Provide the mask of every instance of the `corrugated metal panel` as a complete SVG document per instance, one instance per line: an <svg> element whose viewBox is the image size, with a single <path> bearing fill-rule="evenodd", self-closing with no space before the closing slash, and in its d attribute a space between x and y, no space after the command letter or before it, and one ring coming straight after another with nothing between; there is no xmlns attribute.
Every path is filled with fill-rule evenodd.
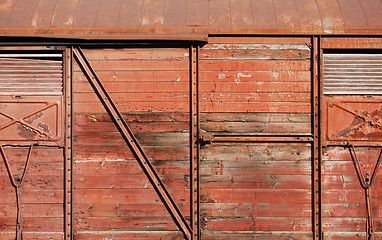
<svg viewBox="0 0 382 240"><path fill-rule="evenodd" d="M363 95L365 94L382 95L382 54L324 54L324 62L323 66L324 72L324 94L330 95L333 94L340 94Z"/></svg>
<svg viewBox="0 0 382 240"><path fill-rule="evenodd" d="M63 73L62 54L0 54L0 95L62 95L63 89Z"/></svg>

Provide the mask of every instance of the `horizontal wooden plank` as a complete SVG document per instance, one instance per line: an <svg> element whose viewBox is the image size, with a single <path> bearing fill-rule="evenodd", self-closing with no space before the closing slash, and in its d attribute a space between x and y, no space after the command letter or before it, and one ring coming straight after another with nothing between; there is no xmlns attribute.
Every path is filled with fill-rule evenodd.
<svg viewBox="0 0 382 240"><path fill-rule="evenodd" d="M167 210L162 203L148 204L128 204L120 203L122 204L100 203L88 203L86 204L74 204L74 212L76 213L76 217L79 218L93 217L93 218L97 217L104 218L102 217L127 218L148 218L168 216ZM190 216L190 204L177 204L177 205L183 214L188 217Z"/></svg>
<svg viewBox="0 0 382 240"><path fill-rule="evenodd" d="M35 146L31 154L30 159L30 163L62 163L63 161L63 149L61 148L47 148L36 146ZM14 162L23 163L25 164L25 162L29 149L29 147L20 148L16 147L4 147L4 151L10 163ZM0 167L2 167L1 164Z"/></svg>
<svg viewBox="0 0 382 240"><path fill-rule="evenodd" d="M128 122L130 129L135 133L145 132L149 132L153 133L158 132L188 132L190 131L190 127L188 122L152 122L146 123ZM87 119L82 119L81 123L75 121L75 125L73 126L73 130L75 133L80 132L86 132L90 131L101 132L113 132L117 131L116 125L112 122L85 121ZM84 118L86 118L83 114Z"/></svg>
<svg viewBox="0 0 382 240"><path fill-rule="evenodd" d="M144 229L146 231L158 231L165 230L174 231L178 229L174 222L170 216L166 217L162 216L163 217L152 217L154 218L147 217L143 218L135 217L130 218L120 217L109 217L111 218L103 217L94 217L78 218L74 219L73 227L79 231L115 231L122 230L127 231L131 230L136 231Z"/></svg>
<svg viewBox="0 0 382 240"><path fill-rule="evenodd" d="M201 130L209 132L220 133L311 133L311 123L275 123L253 122L201 122L200 125Z"/></svg>
<svg viewBox="0 0 382 240"><path fill-rule="evenodd" d="M310 175L312 170L311 169L311 162L298 160L292 161L261 161L245 159L241 159L236 161L226 160L214 160L216 161L205 160L201 161L201 168L200 172L201 176L208 175L242 176L273 175Z"/></svg>
<svg viewBox="0 0 382 240"><path fill-rule="evenodd" d="M221 45L215 44L213 45L208 45L207 48L203 48L200 50L199 59L202 60L253 60L267 59L270 60L310 60L310 50L305 46L299 46L271 45L263 46L265 45L249 44L223 44Z"/></svg>
<svg viewBox="0 0 382 240"><path fill-rule="evenodd" d="M270 70L300 70L310 71L310 61L306 60L301 61L301 60L294 61L290 60L236 60L238 61L230 60L218 60L220 61L212 60L199 60L199 71L236 71L249 70L254 71L261 70L259 71Z"/></svg>
<svg viewBox="0 0 382 240"><path fill-rule="evenodd" d="M311 115L302 113L298 114L289 113L248 113L244 112L240 113L231 112L211 113L205 112L207 113L200 113L200 121L203 122L256 122L279 123L311 123Z"/></svg>
<svg viewBox="0 0 382 240"><path fill-rule="evenodd" d="M323 175L322 178L322 188L325 189L337 189L341 190L356 189L362 189L360 182L356 173L353 174L355 175ZM381 189L382 185L382 178L376 178L374 183L372 187L374 189Z"/></svg>
<svg viewBox="0 0 382 240"><path fill-rule="evenodd" d="M250 82L311 82L311 72L304 70L301 71L292 69L286 70L260 70L254 71L250 69L241 71L235 70L228 71L226 70L214 69L216 70L204 71L200 71L199 76L200 82L219 82L217 83L226 82L243 82L241 83Z"/></svg>
<svg viewBox="0 0 382 240"><path fill-rule="evenodd" d="M311 204L305 204L283 203L202 203L200 207L201 209L201 217L226 217L230 218L239 217L311 217L312 215Z"/></svg>
<svg viewBox="0 0 382 240"><path fill-rule="evenodd" d="M145 81L150 82L188 82L190 74L189 71L185 70L178 69L176 70L150 71L133 71L125 70L101 71L97 71L97 75L102 82L141 82ZM73 77L74 85L81 82L88 83L88 80L82 72L82 71L78 70L73 73Z"/></svg>
<svg viewBox="0 0 382 240"><path fill-rule="evenodd" d="M207 92L204 94L211 93L234 93L238 94L251 93L275 93L273 94L282 93L309 93L311 90L311 84L308 82L243 82L237 81L239 82L202 82L199 84L200 88L199 88L202 93Z"/></svg>
<svg viewBox="0 0 382 240"><path fill-rule="evenodd" d="M261 44L310 44L311 42L311 38L307 37L299 37L301 36L293 37L263 37L241 36L229 36L219 37L213 36L208 39L209 44L215 44L219 43L223 44L230 43L241 43L248 44L246 43Z"/></svg>
<svg viewBox="0 0 382 240"><path fill-rule="evenodd" d="M91 66L96 72L101 71L118 71L122 70L127 71L125 70L136 71L157 71L166 70L166 71L173 70L171 71L178 70L182 70L187 71L189 68L189 60L168 60L164 61L159 59L152 59L154 60L146 59L130 61L117 60L113 61L114 60L98 60L90 61ZM78 65L74 63L73 68L74 71L79 71L80 69Z"/></svg>
<svg viewBox="0 0 382 240"><path fill-rule="evenodd" d="M137 102L163 102L163 106L167 106L167 102L175 103L173 102L185 102L189 101L189 93L148 93L144 92L140 93L132 92L123 92L121 93L114 93L110 94L110 98L116 103L122 103L127 101L133 104ZM94 93L87 92L83 93L80 92L73 95L74 96L73 101L75 105L79 104L83 104L90 103L95 101L99 101L98 96Z"/></svg>
<svg viewBox="0 0 382 240"><path fill-rule="evenodd" d="M272 103L266 102L249 102L245 103L225 102L204 102L200 104L200 111L204 113L205 112L234 112L238 113L243 112L248 112L255 113L259 112L266 113L311 113L311 104L307 102L276 102Z"/></svg>
<svg viewBox="0 0 382 240"><path fill-rule="evenodd" d="M44 218L30 217L23 217L22 219L23 223L23 225L22 223L23 231L50 232L63 232L64 228L64 219L62 218L48 218L42 217ZM9 217L5 218L0 218L0 231L14 231L16 226L16 217Z"/></svg>
<svg viewBox="0 0 382 240"><path fill-rule="evenodd" d="M114 159L116 160L74 160L73 165L73 172L75 176L83 175L87 174L112 176L115 175L136 175L143 174L143 171L136 160ZM171 175L175 174L184 175L188 175L190 168L190 162L177 160L178 161L165 161L151 160L150 162L154 167L156 171L159 175Z"/></svg>
<svg viewBox="0 0 382 240"><path fill-rule="evenodd" d="M50 176L42 175L33 175L29 174L27 177L26 175L22 185L23 190L28 191L36 191L41 189L44 190L56 190L63 189L63 185L64 181L63 175ZM6 190L14 190L14 187L12 185L8 176L0 176L0 189L1 191Z"/></svg>
<svg viewBox="0 0 382 240"><path fill-rule="evenodd" d="M24 196L22 200L23 204L31 203L40 204L48 203L55 204L61 204L63 203L64 191L62 190L33 190L25 189L22 194ZM3 192L0 196L0 203L6 204L11 203L15 203L16 201L15 191L8 191L7 193Z"/></svg>
<svg viewBox="0 0 382 240"><path fill-rule="evenodd" d="M241 176L219 175L215 176L213 175L211 176L201 176L200 180L200 184L202 188L207 189L268 189L311 189L311 177L306 175L263 175Z"/></svg>
<svg viewBox="0 0 382 240"><path fill-rule="evenodd" d="M75 189L73 192L73 204L92 203L104 203L123 204L121 203L146 204L161 203L161 201L156 193L154 189L102 189ZM179 190L169 190L169 192L173 198L176 203L182 204L190 202L190 191L185 189Z"/></svg>
<svg viewBox="0 0 382 240"><path fill-rule="evenodd" d="M311 202L312 193L310 189L299 190L295 189L286 190L268 189L261 189L257 190L247 189L207 189L201 189L200 193L201 195L201 203L291 203L306 204Z"/></svg>
<svg viewBox="0 0 382 240"><path fill-rule="evenodd" d="M136 82L103 82L103 85L109 93L169 93L189 93L189 82L171 82L173 81L165 82L142 82L138 81ZM83 82L78 82L73 84L73 89L74 93L82 93L89 92L93 93L94 91L89 83Z"/></svg>
<svg viewBox="0 0 382 240"><path fill-rule="evenodd" d="M65 235L64 232L48 232L38 231L40 232L35 231L29 232L31 231L23 231L23 236L25 239L32 240L42 240L46 239L53 240L63 240ZM16 233L13 231L2 231L0 234L1 239L6 240L13 240L15 239Z"/></svg>
<svg viewBox="0 0 382 240"><path fill-rule="evenodd" d="M341 232L330 231L326 231L324 234L325 239L332 240L362 240L366 239L366 233L365 231L359 232L359 230L357 231L346 232L340 231ZM380 232L375 232L374 237L375 240L381 240L382 238L382 233Z"/></svg>
<svg viewBox="0 0 382 240"><path fill-rule="evenodd" d="M322 221L322 227L324 232L328 231L347 232L356 232L361 231L365 232L366 230L366 217L362 218L323 218ZM374 221L373 224L375 229L381 229L382 225L382 223L379 219L379 221Z"/></svg>
<svg viewBox="0 0 382 240"><path fill-rule="evenodd" d="M127 159L132 160L136 160L135 156L131 152L127 146L128 145L114 146L109 146L99 145L95 147L93 146L77 146L74 143L73 150L73 158L76 160L94 159L99 160ZM172 160L188 161L189 159L190 151L189 147L171 146L143 146L144 151L150 160L165 160L174 161Z"/></svg>
<svg viewBox="0 0 382 240"><path fill-rule="evenodd" d="M209 217L202 219L202 228L215 231L219 230L228 231L309 231L311 228L311 218L301 218L296 217L290 218L282 218L278 217L276 218L268 217L234 218L213 218Z"/></svg>
<svg viewBox="0 0 382 240"><path fill-rule="evenodd" d="M351 154L350 156L349 148L341 147L328 147L323 150L323 155L322 157L324 161L352 161ZM361 163L364 161L370 161L370 163L375 163L378 157L378 155L380 151L380 149L372 147L367 147L357 148L356 146L356 152L357 156Z"/></svg>
<svg viewBox="0 0 382 240"><path fill-rule="evenodd" d="M223 144L206 146L202 147L201 152L201 160L218 160L225 161L223 160L236 161L246 161L250 160L255 161L298 161L296 160L305 161L310 161L311 153L310 144L300 143L302 144L287 144L271 143L273 144L265 143L259 143L251 145L243 144Z"/></svg>
<svg viewBox="0 0 382 240"><path fill-rule="evenodd" d="M323 204L322 207L322 216L328 218L361 218L366 216L366 204L359 203L357 204L335 203L337 204ZM372 203L371 210L372 208L373 218L376 220L380 220L382 217L382 204L378 204Z"/></svg>
<svg viewBox="0 0 382 240"><path fill-rule="evenodd" d="M22 216L28 218L59 218L64 216L64 208L63 204L47 204L49 203L41 204L28 204L24 203L21 208ZM15 217L17 216L17 206L16 201L15 203L11 203L0 205L0 217L2 218Z"/></svg>
<svg viewBox="0 0 382 240"><path fill-rule="evenodd" d="M325 204L343 203L344 204L365 204L365 194L364 189L360 188L358 189L347 189L339 191L338 189L328 190L322 190L322 203ZM371 192L371 202L374 204L382 204L382 201L380 197L382 192L378 189L372 189Z"/></svg>
<svg viewBox="0 0 382 240"><path fill-rule="evenodd" d="M33 178L36 176L54 176L57 178L63 177L64 171L64 167L63 163L50 163L34 162L30 161L28 165L27 171L25 177L25 181L29 178ZM13 162L9 164L12 171L15 174L24 170L25 162L26 161L22 162ZM3 164L0 164L0 173L0 177L9 176L7 171L5 170L5 166L1 166Z"/></svg>
<svg viewBox="0 0 382 240"><path fill-rule="evenodd" d="M122 115L128 123L135 122L149 123L168 122L190 122L189 113L179 112L161 112L163 113L157 112L158 113L150 112L130 112L126 113L121 113ZM74 114L73 118L73 122L77 124L83 124L86 122L112 122L110 116L106 113L101 113L97 114Z"/></svg>
<svg viewBox="0 0 382 240"><path fill-rule="evenodd" d="M90 239L95 240L100 240L111 239L115 240L138 239L145 239L160 240L168 238L174 240L183 240L184 236L182 232L176 230L172 231L141 231L143 230L135 231L124 231L120 230L116 231L110 230L112 231L90 231L87 230L83 231L77 231L74 235L75 240L86 240Z"/></svg>
<svg viewBox="0 0 382 240"><path fill-rule="evenodd" d="M73 180L75 189L148 189L153 187L147 177L143 173L139 175L80 175L74 175ZM167 189L190 189L190 181L189 176L178 174L176 175L164 175L160 176L161 182L165 185Z"/></svg>
<svg viewBox="0 0 382 240"><path fill-rule="evenodd" d="M157 132L153 133L149 132L139 132L135 134L137 140L141 145L150 146L188 146L189 142L189 133L177 132ZM119 132L115 132L91 131L77 131L73 137L76 139L74 144L77 146L95 146L100 145L109 146L124 145L126 144L123 139Z"/></svg>
<svg viewBox="0 0 382 240"><path fill-rule="evenodd" d="M220 240L238 240L236 239L244 240L261 239L265 240L284 239L290 239L299 240L312 239L313 237L311 232L291 231L218 231L204 230L202 233L203 240L214 240L218 238Z"/></svg>
<svg viewBox="0 0 382 240"><path fill-rule="evenodd" d="M153 112L157 113L158 112L162 113L167 112L180 112L189 113L189 102L120 102L115 104L120 112ZM73 106L74 111L77 113L88 114L92 114L105 113L106 111L103 105L99 102L90 102L88 103L75 103Z"/></svg>
<svg viewBox="0 0 382 240"><path fill-rule="evenodd" d="M278 92L274 94L259 92L239 93L235 94L222 92L204 92L200 94L200 102L236 102L238 103L243 102L247 103L252 102L292 102L290 101L297 102L310 102L311 93L286 93Z"/></svg>
<svg viewBox="0 0 382 240"><path fill-rule="evenodd" d="M83 49L84 53L88 59L92 61L97 60L122 60L126 61L137 60L154 60L158 59L163 60L187 60L189 55L189 49L185 48L120 48L116 49L109 48L105 49Z"/></svg>

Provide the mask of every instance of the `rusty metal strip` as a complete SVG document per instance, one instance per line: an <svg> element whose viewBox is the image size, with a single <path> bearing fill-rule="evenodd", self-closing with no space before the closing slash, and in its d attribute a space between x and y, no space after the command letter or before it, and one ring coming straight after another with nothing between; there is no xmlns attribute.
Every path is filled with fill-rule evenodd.
<svg viewBox="0 0 382 240"><path fill-rule="evenodd" d="M191 117L190 121L191 127L191 134L190 138L191 142L190 146L191 148L191 182L192 180L191 189L191 210L192 222L191 220L193 234L192 239L195 240L200 239L199 224L200 213L199 208L200 204L199 199L199 183L200 185L199 176L199 147L200 147L198 139L199 129L199 103L198 80L198 46L192 46L190 49L190 59L191 63L190 65L191 79L190 84L191 94L190 98L191 102L190 108L191 106Z"/></svg>
<svg viewBox="0 0 382 240"><path fill-rule="evenodd" d="M30 145L26 160L24 167L23 173L19 174L17 179L15 179L11 169L9 163L2 145L0 145L0 151L4 161L12 185L15 189L16 193L17 209L16 230L16 235L15 240L22 240L22 217L21 210L22 206L21 201L21 192L22 188L21 187L26 174L31 154L31 153L33 149L33 145L34 144Z"/></svg>
<svg viewBox="0 0 382 240"><path fill-rule="evenodd" d="M375 179L379 169L382 157L382 148L379 155L371 177L369 173L366 174L366 179L362 171L359 160L356 154L354 146L350 144L348 144L349 151L354 165L356 170L359 181L361 186L365 191L366 204L367 218L367 224L366 229L367 239L370 240L374 240L374 231L372 214L371 205L371 195L370 191Z"/></svg>
<svg viewBox="0 0 382 240"><path fill-rule="evenodd" d="M312 112L313 146L313 239L317 240L322 239L321 216L321 171L320 167L321 157L320 126L320 105L322 90L320 74L321 65L322 65L320 54L321 52L320 45L320 41L319 37L312 37L312 91Z"/></svg>
<svg viewBox="0 0 382 240"><path fill-rule="evenodd" d="M65 215L64 220L65 228L65 235L64 239L69 240L73 238L72 235L73 234L72 227L72 177L72 101L71 96L72 86L71 82L72 70L72 49L67 48L64 53L64 62L65 68L64 85L65 119L65 145L65 157L64 164L65 174L64 172L65 180L65 195L64 193L65 198L64 209Z"/></svg>
<svg viewBox="0 0 382 240"><path fill-rule="evenodd" d="M147 156L140 145L121 114L109 96L106 90L87 59L81 49L78 47L73 49L73 53L79 65L84 72L97 95L117 127L126 143L130 148L132 152L135 156L142 169L165 206L179 228L184 234L186 239L191 239L192 235L191 229L169 193L151 164Z"/></svg>

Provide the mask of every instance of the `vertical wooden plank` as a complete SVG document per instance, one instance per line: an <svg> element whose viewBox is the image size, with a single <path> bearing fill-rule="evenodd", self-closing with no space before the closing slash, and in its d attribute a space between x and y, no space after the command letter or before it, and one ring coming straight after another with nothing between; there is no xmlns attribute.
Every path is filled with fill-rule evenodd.
<svg viewBox="0 0 382 240"><path fill-rule="evenodd" d="M191 149L190 153L192 178L191 191L191 210L192 222L191 220L193 234L191 239L199 239L200 236L199 231L199 144L198 140L199 122L199 103L198 80L198 46L193 46L190 48L190 52L191 70L190 68L191 78L190 85L191 93L190 98L191 102L190 106L191 110L190 118L191 132L190 136L191 140Z"/></svg>
<svg viewBox="0 0 382 240"><path fill-rule="evenodd" d="M72 137L72 101L71 86L72 56L72 49L68 48L65 50L64 59L65 69L64 74L65 78L64 79L65 95L64 93L65 101L65 138L65 168L64 166L65 172L65 215L64 220L65 228L65 237L64 239L68 240L72 239L72 206L71 208L72 200L72 150L71 145Z"/></svg>
<svg viewBox="0 0 382 240"><path fill-rule="evenodd" d="M320 137L320 126L319 122L320 118L319 114L320 92L319 69L320 63L319 50L320 52L319 43L319 37L312 37L312 44L313 50L312 55L313 77L312 75L313 86L312 90L313 97L312 95L313 102L312 106L313 116L313 132L314 136L313 151L313 204L314 211L313 220L314 239L321 239L321 204L320 181L320 154L321 150Z"/></svg>

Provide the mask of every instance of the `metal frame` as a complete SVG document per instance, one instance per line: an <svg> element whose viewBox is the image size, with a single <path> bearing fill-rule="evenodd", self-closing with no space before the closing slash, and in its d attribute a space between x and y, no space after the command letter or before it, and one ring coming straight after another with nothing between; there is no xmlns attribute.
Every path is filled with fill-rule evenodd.
<svg viewBox="0 0 382 240"><path fill-rule="evenodd" d="M319 239L323 239L323 236L321 222L321 156L322 150L320 130L320 118L321 120L320 112L322 88L321 74L322 64L321 45L321 40L320 36L313 36L312 39L312 112L313 146L313 157L312 155L313 163L312 162L313 169L312 173L313 181L313 239L317 240Z"/></svg>
<svg viewBox="0 0 382 240"><path fill-rule="evenodd" d="M64 155L64 174L65 178L64 201L64 214L65 234L64 239L69 240L73 238L73 230L72 203L72 151L72 48L66 48L64 52L64 69L65 67L64 76L64 92L65 114L65 131L64 140L65 144Z"/></svg>
<svg viewBox="0 0 382 240"><path fill-rule="evenodd" d="M190 119L191 131L190 137L191 145L190 143L191 151L190 153L191 165L191 226L193 234L192 237L193 240L200 239L200 213L199 209L200 205L199 190L200 178L199 169L200 165L199 164L200 158L199 154L200 150L199 133L199 107L198 64L198 46L190 46L190 72L191 76L190 87L190 115L191 115Z"/></svg>
<svg viewBox="0 0 382 240"><path fill-rule="evenodd" d="M120 132L123 138L135 156L143 171L160 198L176 224L183 233L186 239L192 239L192 230L184 217L172 198L165 186L162 182L136 138L123 117L115 105L104 87L81 49L78 47L73 49L73 54L79 65L85 74L94 90L105 108L114 122L114 123Z"/></svg>

